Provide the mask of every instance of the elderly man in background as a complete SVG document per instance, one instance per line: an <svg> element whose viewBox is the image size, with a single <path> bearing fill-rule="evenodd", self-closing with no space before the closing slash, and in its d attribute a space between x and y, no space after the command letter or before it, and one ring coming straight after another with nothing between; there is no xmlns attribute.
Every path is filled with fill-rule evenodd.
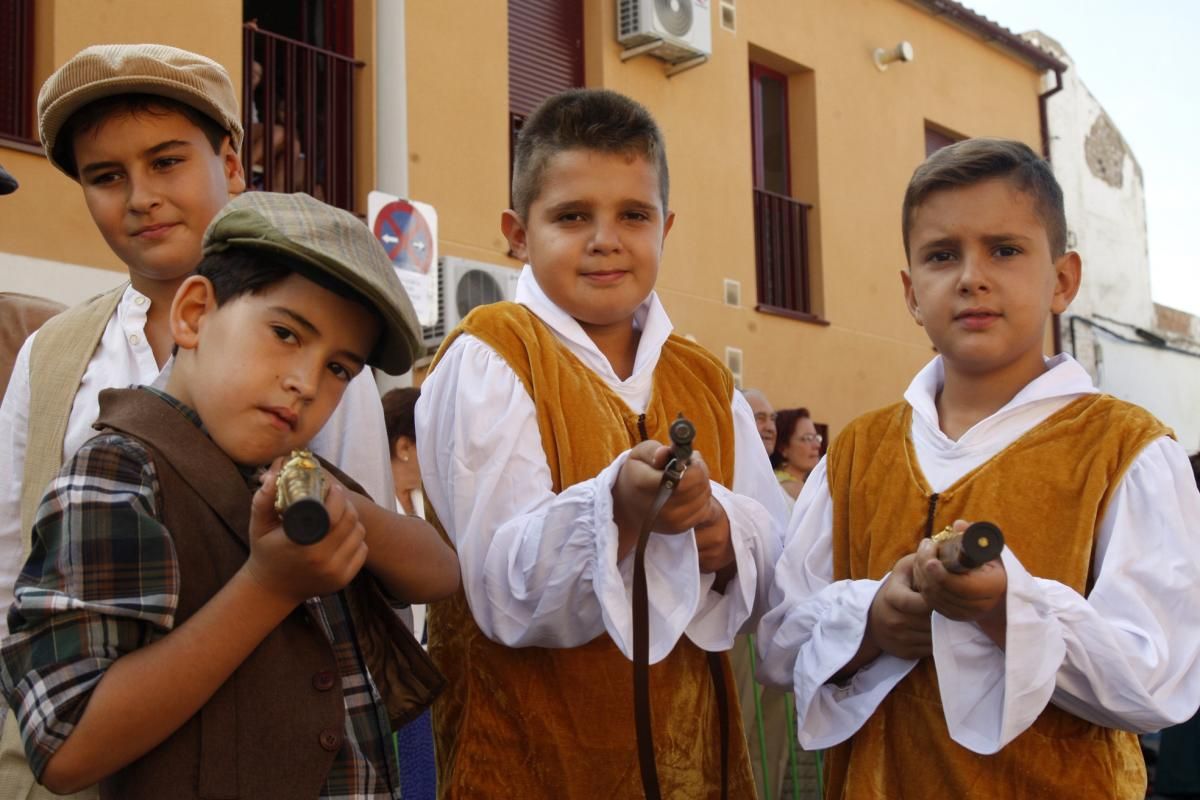
<svg viewBox="0 0 1200 800"><path fill-rule="evenodd" d="M754 388L748 388L742 392L753 412L759 433L768 455L774 452L777 434L775 409L762 391Z"/></svg>

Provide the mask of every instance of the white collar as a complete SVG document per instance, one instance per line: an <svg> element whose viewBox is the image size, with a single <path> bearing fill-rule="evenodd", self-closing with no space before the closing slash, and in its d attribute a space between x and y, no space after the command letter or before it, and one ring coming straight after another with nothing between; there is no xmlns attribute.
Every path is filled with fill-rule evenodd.
<svg viewBox="0 0 1200 800"><path fill-rule="evenodd" d="M1020 390L1006 405L972 427L972 431L1002 418L1021 408L1041 401L1097 392L1090 376L1082 366L1068 354L1062 353L1044 361L1048 370L1033 380ZM936 399L945 379L943 358L939 355L929 362L915 377L904 394L905 400L912 406L915 418L919 419L934 430L940 430ZM959 441L964 440L972 432L968 431Z"/></svg>
<svg viewBox="0 0 1200 800"><path fill-rule="evenodd" d="M575 319L553 302L538 284L530 266L525 264L520 274L514 301L525 306L549 326L554 333L567 344L573 353L608 382L615 384L622 383L605 357ZM633 381L646 372L653 372L664 344L672 331L673 327L656 293L652 291L634 312L633 320L634 328L641 331L633 372L628 380Z"/></svg>

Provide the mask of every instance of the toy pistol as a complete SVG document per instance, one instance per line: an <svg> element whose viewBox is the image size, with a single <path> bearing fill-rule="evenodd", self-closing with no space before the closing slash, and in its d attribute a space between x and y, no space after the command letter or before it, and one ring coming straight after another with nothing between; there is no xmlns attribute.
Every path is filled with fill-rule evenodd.
<svg viewBox="0 0 1200 800"><path fill-rule="evenodd" d="M324 505L327 483L318 460L307 450L295 450L283 465L277 478L277 489L275 507L281 517L286 535L297 544L308 545L320 541L329 532L330 518Z"/></svg>
<svg viewBox="0 0 1200 800"><path fill-rule="evenodd" d="M671 442L671 457L664 469L664 482L669 479L673 486L678 484L687 468L692 452L692 446L696 433L695 426L680 413L671 424L668 431Z"/></svg>
<svg viewBox="0 0 1200 800"><path fill-rule="evenodd" d="M999 557L1004 547L1004 537L998 526L991 522L982 521L971 524L963 533L954 532L952 525L931 537L937 546L937 557L950 573L964 573Z"/></svg>

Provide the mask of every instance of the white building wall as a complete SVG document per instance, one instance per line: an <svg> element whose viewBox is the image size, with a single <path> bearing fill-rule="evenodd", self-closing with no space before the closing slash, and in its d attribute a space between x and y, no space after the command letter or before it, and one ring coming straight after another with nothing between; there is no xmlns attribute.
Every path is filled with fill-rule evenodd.
<svg viewBox="0 0 1200 800"><path fill-rule="evenodd" d="M1050 37L1037 31L1023 36L1070 65L1062 77L1064 88L1048 99L1047 116L1050 138L1050 158L1058 181L1063 188L1068 230L1068 246L1082 254L1083 281L1079 294L1067 313L1087 317L1102 317L1149 329L1154 326L1155 314L1151 294L1143 178L1136 158L1121 136L1119 130L1084 83L1068 54ZM1082 342L1076 355L1096 378L1098 374L1090 342Z"/></svg>
<svg viewBox="0 0 1200 800"><path fill-rule="evenodd" d="M1051 163L1063 191L1068 225L1068 246L1082 254L1083 280L1079 293L1062 320L1063 345L1088 369L1101 390L1147 408L1175 430L1180 441L1191 452L1200 449L1200 413L1193 399L1200 397L1200 358L1190 353L1200 351L1192 335L1200 323L1181 312L1161 313L1152 301L1143 179L1139 164L1114 123L1088 89L1062 45L1038 31L1022 35L1069 65L1062 77L1063 89L1050 97L1047 106ZM1150 346L1138 332L1138 328L1165 338L1174 349ZM1069 323L1072 314L1098 324ZM1165 331L1161 320L1170 315L1172 331ZM1052 74L1046 88L1054 86Z"/></svg>

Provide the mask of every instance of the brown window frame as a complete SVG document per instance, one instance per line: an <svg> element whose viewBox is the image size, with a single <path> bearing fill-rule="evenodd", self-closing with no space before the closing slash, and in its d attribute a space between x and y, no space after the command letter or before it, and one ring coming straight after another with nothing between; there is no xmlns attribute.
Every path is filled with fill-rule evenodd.
<svg viewBox="0 0 1200 800"><path fill-rule="evenodd" d="M9 46L0 48L0 74L4 79L0 87L0 145L38 153L42 152L37 136L34 109L34 0L0 0L0 23L3 27L0 42L10 36Z"/></svg>
<svg viewBox="0 0 1200 800"><path fill-rule="evenodd" d="M330 204L357 214L357 205L355 129L357 117L355 85L364 63L343 52L322 48L263 29L253 20L243 25L243 78L242 111L246 140L241 151L248 182L254 178L253 111L257 101L252 77L255 60L262 66L260 122L262 142L261 185L252 187L283 191L302 191L319 197ZM277 129L283 130L281 151L282 176L277 169L274 142ZM302 157L286 157L298 150Z"/></svg>
<svg viewBox="0 0 1200 800"><path fill-rule="evenodd" d="M813 206L791 196L792 176L792 152L788 75L755 62L750 62L751 133L753 176L753 206L757 300L756 311L822 324L829 324L815 313L810 260L811 245L808 227L809 213ZM783 130L785 194L765 189L764 148L764 127L762 115L762 82L765 77L783 84Z"/></svg>

